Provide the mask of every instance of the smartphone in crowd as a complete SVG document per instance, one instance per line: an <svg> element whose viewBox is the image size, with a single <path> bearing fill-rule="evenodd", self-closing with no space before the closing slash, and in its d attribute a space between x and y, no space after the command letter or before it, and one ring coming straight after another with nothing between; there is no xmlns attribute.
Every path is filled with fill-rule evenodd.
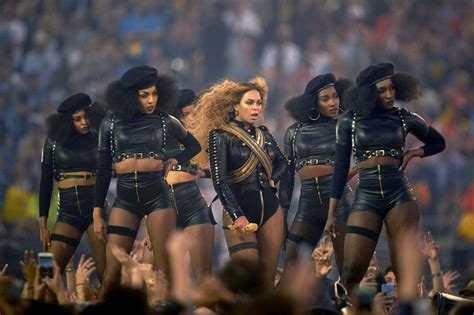
<svg viewBox="0 0 474 315"><path fill-rule="evenodd" d="M381 291L382 293L386 293L386 296L391 297L393 297L394 286L392 284L388 283L383 283L381 287Z"/></svg>
<svg viewBox="0 0 474 315"><path fill-rule="evenodd" d="M40 274L42 278L44 277L48 277L52 278L53 276L53 260L54 258L52 253L43 252L39 252L41 253L38 253L38 264L40 268Z"/></svg>

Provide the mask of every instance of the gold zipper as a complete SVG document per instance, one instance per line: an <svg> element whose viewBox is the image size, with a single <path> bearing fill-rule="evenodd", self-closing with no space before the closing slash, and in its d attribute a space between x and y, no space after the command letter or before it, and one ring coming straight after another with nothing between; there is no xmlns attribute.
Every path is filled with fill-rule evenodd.
<svg viewBox="0 0 474 315"><path fill-rule="evenodd" d="M179 216L179 213L175 197L175 193L173 184L171 184L170 187L172 195L172 197L175 209L178 216Z"/></svg>
<svg viewBox="0 0 474 315"><path fill-rule="evenodd" d="M380 164L377 164L378 176L380 191L380 193L383 200L384 198L384 193L382 184L381 169Z"/></svg>
<svg viewBox="0 0 474 315"><path fill-rule="evenodd" d="M73 186L75 187L76 199L77 204L78 208L79 211L81 216L83 215L82 210L80 205L79 196L78 192L77 185Z"/></svg>
<svg viewBox="0 0 474 315"><path fill-rule="evenodd" d="M323 202L320 190L319 181L320 180L316 177L315 179L317 191L320 203L321 203L322 206L323 204Z"/></svg>
<svg viewBox="0 0 474 315"><path fill-rule="evenodd" d="M140 202L140 200L138 188L138 180L137 171L134 172L135 176L135 190L136 188L137 201Z"/></svg>
<svg viewBox="0 0 474 315"><path fill-rule="evenodd" d="M264 204L263 194L261 190L260 191L261 210L261 217L259 227L261 227L263 223L265 207Z"/></svg>

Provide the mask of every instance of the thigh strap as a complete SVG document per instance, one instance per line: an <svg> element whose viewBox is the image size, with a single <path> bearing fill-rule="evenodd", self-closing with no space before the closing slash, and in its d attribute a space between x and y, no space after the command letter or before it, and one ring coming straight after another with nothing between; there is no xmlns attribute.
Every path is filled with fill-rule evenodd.
<svg viewBox="0 0 474 315"><path fill-rule="evenodd" d="M242 243L229 247L229 254L231 255L242 250L249 249L254 249L258 250L258 244L255 242L245 242L243 243Z"/></svg>
<svg viewBox="0 0 474 315"><path fill-rule="evenodd" d="M287 237L287 239L297 244L304 243L314 246L317 245L317 241L316 243L313 243L309 241L303 237L292 233L290 232L288 232Z"/></svg>
<svg viewBox="0 0 474 315"><path fill-rule="evenodd" d="M378 241L379 235L378 233L366 228L355 226L347 226L346 229L346 234L353 233L351 234L356 234L364 236L373 240L376 242Z"/></svg>
<svg viewBox="0 0 474 315"><path fill-rule="evenodd" d="M107 228L107 233L109 234L113 234L131 237L131 238L135 239L137 234L137 231L131 229L126 227L111 225L110 224Z"/></svg>
<svg viewBox="0 0 474 315"><path fill-rule="evenodd" d="M59 234L52 233L50 239L52 241L57 241L65 243L75 248L79 245L80 241L63 235Z"/></svg>

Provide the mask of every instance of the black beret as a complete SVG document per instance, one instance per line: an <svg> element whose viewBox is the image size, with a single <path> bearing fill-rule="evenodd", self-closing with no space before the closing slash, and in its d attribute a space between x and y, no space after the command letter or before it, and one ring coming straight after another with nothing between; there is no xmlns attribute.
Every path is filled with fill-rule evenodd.
<svg viewBox="0 0 474 315"><path fill-rule="evenodd" d="M369 86L386 79L391 78L394 74L394 65L390 63L380 63L378 64L372 65L366 68L360 72L356 79L356 83L358 87Z"/></svg>
<svg viewBox="0 0 474 315"><path fill-rule="evenodd" d="M189 105L196 99L196 95L194 91L190 89L181 89L180 92L180 94L178 102L178 108L180 108L180 109Z"/></svg>
<svg viewBox="0 0 474 315"><path fill-rule="evenodd" d="M315 95L320 91L331 86L334 86L336 82L336 79L334 75L335 74L329 73L326 74L317 76L310 81L309 82L306 87L303 94L310 95Z"/></svg>
<svg viewBox="0 0 474 315"><path fill-rule="evenodd" d="M158 73L157 69L147 66L143 65L141 66L137 66L130 69L125 72L119 80L121 85L124 89L135 90L139 90L143 89L148 88L156 84L158 80Z"/></svg>
<svg viewBox="0 0 474 315"><path fill-rule="evenodd" d="M57 110L58 113L63 114L71 114L77 111L87 107L91 106L92 102L91 98L86 94L82 93L78 93L71 96L65 99L60 105Z"/></svg>

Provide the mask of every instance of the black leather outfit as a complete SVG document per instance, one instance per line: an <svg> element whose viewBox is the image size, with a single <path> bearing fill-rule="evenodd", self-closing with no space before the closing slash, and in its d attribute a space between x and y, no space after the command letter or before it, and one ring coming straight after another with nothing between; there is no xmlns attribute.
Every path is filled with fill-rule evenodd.
<svg viewBox="0 0 474 315"><path fill-rule="evenodd" d="M411 133L426 145L423 148L425 157L442 151L445 145L443 137L434 129L426 124L424 120L416 114L411 113L405 109L394 108L386 110L377 106L368 117L360 117L350 111L344 114L338 122L337 131L337 156L335 168L335 177L332 188L332 197L339 199L341 195L350 160L351 150L357 163L375 156L390 156L403 161L406 134ZM374 212L383 218L389 210L398 205L416 199L412 189L404 173L396 166L378 166L359 170L359 183L351 211L357 211L362 210Z"/></svg>
<svg viewBox="0 0 474 315"><path fill-rule="evenodd" d="M179 163L183 163L199 152L200 147L197 141L180 123L177 119L163 112L159 111L149 115L138 113L130 120L117 120L113 115L109 115L102 121L99 138L99 164L96 187L95 206L102 207L110 181L110 174L112 162L116 163L129 158L152 158L163 160L173 157L177 159ZM149 214L153 211L173 207L172 197L168 186L163 178L163 172L136 172L124 174L118 174L117 189L117 196L112 207L121 208L131 212L140 218ZM168 155L165 149L168 140L171 135L185 145L186 149L175 156Z"/></svg>
<svg viewBox="0 0 474 315"><path fill-rule="evenodd" d="M210 210L206 202L199 189L199 187L196 181L187 182L169 185L173 201L174 208L176 209L177 215L177 227L181 229L194 225L203 224L211 224ZM178 155L184 148L175 137L171 137L167 143L167 153L171 155ZM190 169L190 162L188 161L179 166L182 171L186 171Z"/></svg>
<svg viewBox="0 0 474 315"><path fill-rule="evenodd" d="M277 183L288 166L288 161L275 140L266 127L259 127L263 132L265 140L265 150L269 156L273 165L272 178L268 177L260 161L256 167L246 179L235 184L230 185L227 180L227 174L241 167L248 159L251 152L245 143L229 132L220 129L212 130L209 135L209 154L210 158L211 174L214 186L219 198L227 214L234 223L239 216L246 216L249 222L258 224L260 226L270 218L277 211L279 202L276 193L276 188L270 186L270 179ZM245 130L241 122L233 121L230 123L241 128L254 137L256 132L255 127L251 126Z"/></svg>
<svg viewBox="0 0 474 315"><path fill-rule="evenodd" d="M334 165L335 155L336 131L336 120L331 118L320 116L319 120L313 121L309 120L291 125L288 129L285 136L285 152L288 156L291 162L288 168L287 175L282 178L280 185L280 202L283 208L287 209L290 207L294 184L294 175L295 171L300 169L307 165ZM332 179L332 174L320 177L307 179L301 181L301 190L298 208L294 221L317 227L321 230L323 229L327 219ZM350 187L346 184L341 201L336 212L336 217L338 221L345 222L347 218L350 207L353 197Z"/></svg>
<svg viewBox="0 0 474 315"><path fill-rule="evenodd" d="M65 173L83 171L95 174L97 167L98 156L97 149L97 133L92 133L85 135L74 133L63 146L50 138L46 138L42 155L42 167L40 187L39 206L39 215L48 217L54 178L58 182L66 177ZM76 186L65 189L59 189L59 195L58 214L57 221L67 223L84 232L94 220L92 216L94 201L94 185L89 186ZM54 233L52 239L55 240Z"/></svg>

